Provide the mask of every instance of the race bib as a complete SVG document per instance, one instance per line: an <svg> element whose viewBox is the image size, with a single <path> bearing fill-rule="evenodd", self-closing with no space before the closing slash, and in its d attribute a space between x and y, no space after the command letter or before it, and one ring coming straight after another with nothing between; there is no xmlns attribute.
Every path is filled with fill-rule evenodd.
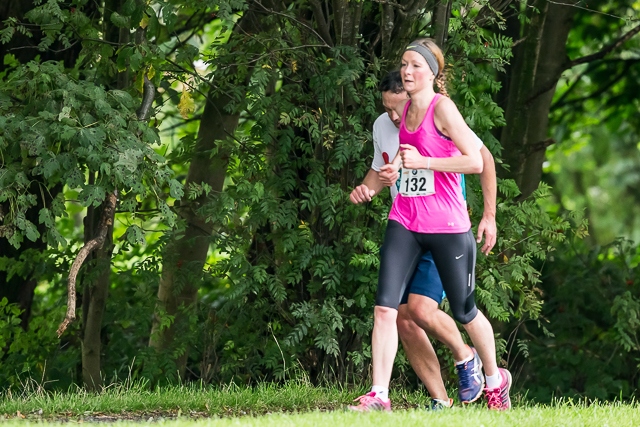
<svg viewBox="0 0 640 427"><path fill-rule="evenodd" d="M403 168L401 173L399 193L406 197L426 196L435 194L434 179L434 173L432 170L424 169L409 169Z"/></svg>

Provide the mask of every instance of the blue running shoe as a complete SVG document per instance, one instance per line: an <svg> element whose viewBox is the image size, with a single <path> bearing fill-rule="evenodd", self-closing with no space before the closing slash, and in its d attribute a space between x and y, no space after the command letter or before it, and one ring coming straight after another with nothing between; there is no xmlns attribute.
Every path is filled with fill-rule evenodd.
<svg viewBox="0 0 640 427"><path fill-rule="evenodd" d="M431 411L439 411L452 408L453 406L453 399L449 398L447 401L440 399L432 398L429 406L427 406L427 409Z"/></svg>
<svg viewBox="0 0 640 427"><path fill-rule="evenodd" d="M472 360L462 363L456 365L456 367L459 379L459 399L464 405L475 401L481 396L484 388L484 376L482 373L482 363L476 351L473 347L470 347L474 356Z"/></svg>

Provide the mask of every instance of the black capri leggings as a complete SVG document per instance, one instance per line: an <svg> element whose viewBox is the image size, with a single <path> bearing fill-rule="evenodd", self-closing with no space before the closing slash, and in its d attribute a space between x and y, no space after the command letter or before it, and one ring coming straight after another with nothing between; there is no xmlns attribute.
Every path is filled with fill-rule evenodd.
<svg viewBox="0 0 640 427"><path fill-rule="evenodd" d="M410 281L419 260L426 251L431 251L436 266L443 284L454 319L463 324L467 324L475 318L478 311L474 300L475 278L476 244L472 231L454 234L428 234L412 232L396 221L390 220L387 226L384 243L381 249L381 262L376 300L376 305L397 309L403 294Z"/></svg>

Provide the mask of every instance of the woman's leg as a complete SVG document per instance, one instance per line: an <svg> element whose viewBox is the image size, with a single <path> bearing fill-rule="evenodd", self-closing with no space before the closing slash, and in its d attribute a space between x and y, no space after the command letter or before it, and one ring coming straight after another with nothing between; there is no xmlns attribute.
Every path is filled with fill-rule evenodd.
<svg viewBox="0 0 640 427"><path fill-rule="evenodd" d="M473 321L479 314L474 300L475 281L475 267L476 245L470 230L468 233L454 234L432 234L425 238L432 253L446 292L454 319L465 325ZM472 353L470 357L462 359L457 358L456 368L458 372L460 386L459 391L460 400L464 403L469 403L475 401L481 396L485 381L481 371L484 360L474 351L470 352L466 346L466 352ZM481 336L479 341L477 335L473 335L472 342L480 346L487 357L485 350L494 347L493 362L495 365L495 346L492 335L489 342L485 342L487 336Z"/></svg>
<svg viewBox="0 0 640 427"><path fill-rule="evenodd" d="M464 325L472 321L476 316L478 311L475 302L475 272L476 244L471 231L466 233L454 234L437 234L423 235L432 254L437 268L441 278L444 290L447 296L454 319Z"/></svg>
<svg viewBox="0 0 640 427"><path fill-rule="evenodd" d="M398 336L396 321L401 298L411 278L419 260L423 252L413 233L394 221L389 221L387 227L384 243L381 249L381 256L378 286L376 297L376 306L374 310L374 324L372 340L372 357L374 386L388 387L394 360L397 352Z"/></svg>
<svg viewBox="0 0 640 427"><path fill-rule="evenodd" d="M372 336L372 353L373 385L386 388L388 389L394 361L398 347L398 334L396 322L398 313L397 309L377 305L374 309L374 324Z"/></svg>
<svg viewBox="0 0 640 427"><path fill-rule="evenodd" d="M449 299L453 315L466 329L485 368L487 388L485 390L489 409L496 410L505 410L511 407L509 393L512 380L511 375L507 369L497 367L495 348L495 341L492 326L483 314L476 309L474 297L475 282L475 266L476 242L471 232L459 235L433 235L431 250L437 267L441 274L444 289ZM463 365L456 365L459 375L472 371L471 382L464 382L473 386L469 389L475 389L475 384L480 373L475 358L468 370L467 362ZM466 270L464 261L465 257L467 261Z"/></svg>
<svg viewBox="0 0 640 427"><path fill-rule="evenodd" d="M395 221L389 221L387 226L384 243L381 249L381 261L374 313L374 324L372 336L372 352L373 384L372 391L358 398L360 404L348 408L358 411L383 410L390 410L390 405L387 394L394 360L397 352L398 340L398 332L396 322L400 300L423 251L411 232Z"/></svg>
<svg viewBox="0 0 640 427"><path fill-rule="evenodd" d="M496 353L495 340L492 326L482 312L478 311L476 317L470 322L463 325L475 347L483 364L486 376L492 376L498 374L498 368L496 358Z"/></svg>

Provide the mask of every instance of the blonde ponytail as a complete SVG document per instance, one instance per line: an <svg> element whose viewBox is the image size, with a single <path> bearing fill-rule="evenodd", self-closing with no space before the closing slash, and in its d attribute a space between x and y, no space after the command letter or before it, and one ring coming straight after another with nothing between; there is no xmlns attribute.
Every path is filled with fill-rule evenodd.
<svg viewBox="0 0 640 427"><path fill-rule="evenodd" d="M447 90L446 86L446 82L447 78L445 70L444 69L439 72L439 73L435 80L437 88L438 88L438 92L447 97L450 97Z"/></svg>

